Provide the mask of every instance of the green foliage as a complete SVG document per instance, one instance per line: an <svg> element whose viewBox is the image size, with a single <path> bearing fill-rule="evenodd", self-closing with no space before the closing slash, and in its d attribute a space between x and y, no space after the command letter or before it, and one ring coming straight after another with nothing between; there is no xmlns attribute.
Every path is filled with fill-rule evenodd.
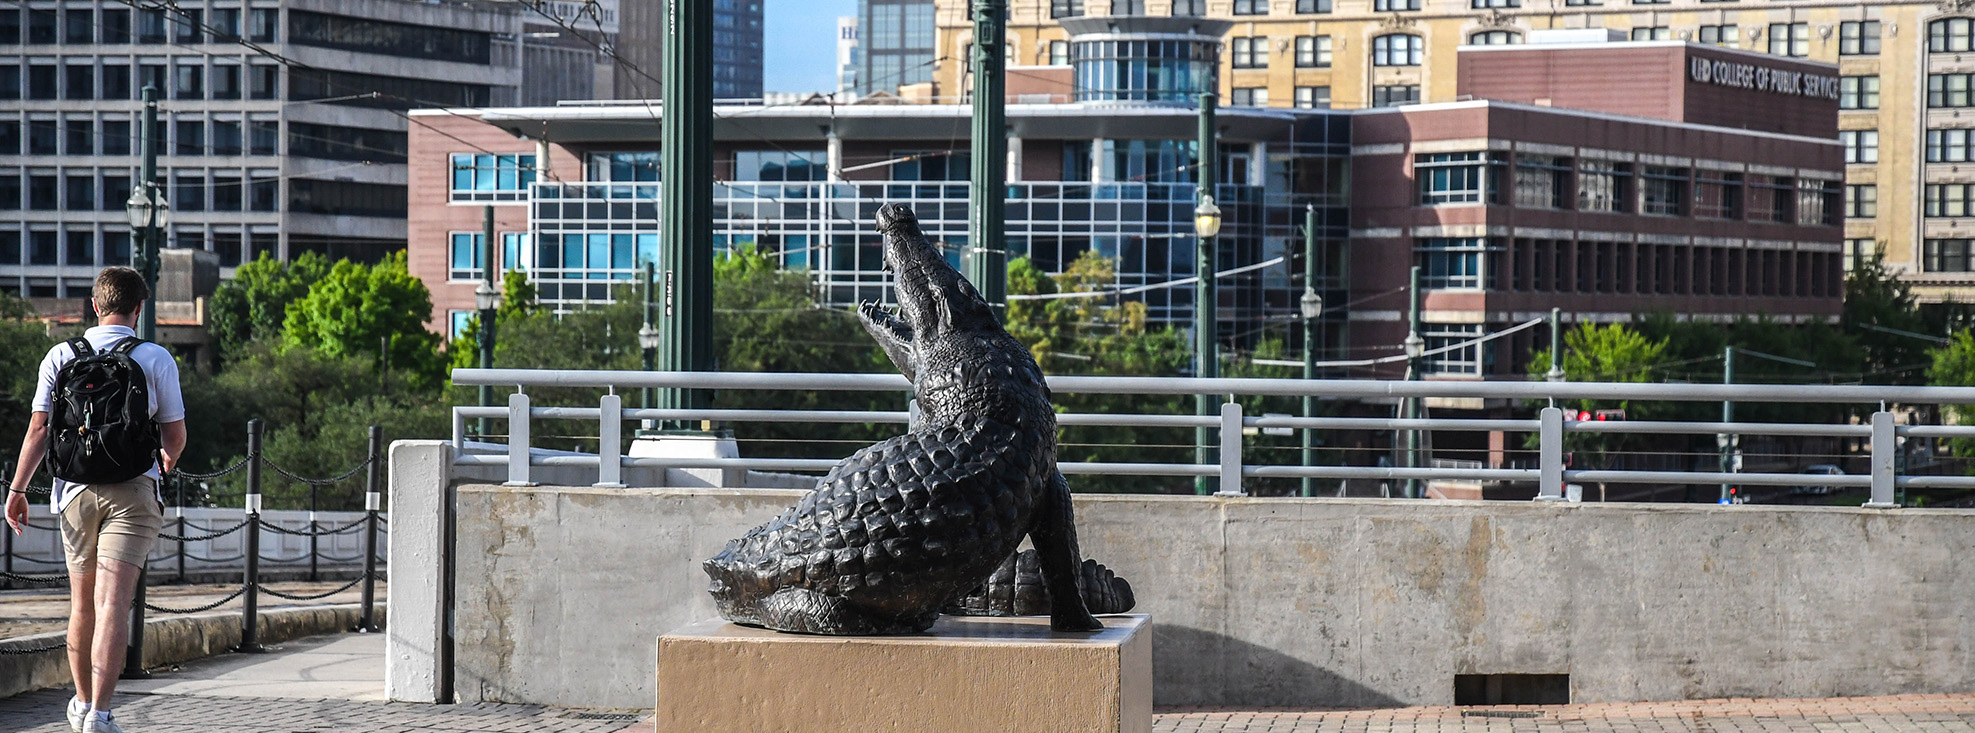
<svg viewBox="0 0 1975 733"><path fill-rule="evenodd" d="M437 351L442 338L424 328L431 315L431 297L421 281L407 272L405 252L398 252L372 267L345 260L337 262L324 277L309 288L308 294L288 307L284 322L283 342L289 346L310 348L332 357L366 356L375 359L381 353L392 367L408 370L421 384L434 385L443 377L444 357Z"/></svg>
<svg viewBox="0 0 1975 733"><path fill-rule="evenodd" d="M1954 333L1947 346L1933 353L1932 363L1927 372L1928 381L1935 386L1975 386L1975 334L1968 330L1961 330ZM1964 425L1975 424L1975 409L1968 405L1948 405L1945 409L1954 417L1956 423ZM1948 441L1950 451L1955 455L1965 457L1975 457L1975 440L1960 438Z"/></svg>
<svg viewBox="0 0 1975 733"><path fill-rule="evenodd" d="M211 329L224 354L238 353L249 342L261 339L279 339L285 322L288 306L306 295L312 285L325 277L331 268L327 260L315 253L306 253L289 262L276 261L264 251L258 258L237 268L233 279L222 282L214 294L211 303Z"/></svg>
<svg viewBox="0 0 1975 733"><path fill-rule="evenodd" d="M6 452L0 463L11 465L23 440L30 415L31 402L37 385L40 361L55 341L47 335L46 325L33 317L34 313L25 301L0 292L0 449Z"/></svg>
<svg viewBox="0 0 1975 733"><path fill-rule="evenodd" d="M1175 329L1147 327L1144 303L1109 304L1104 297L1010 301L1006 327L1017 340L1029 347L1047 373L1122 376L1175 376L1183 373L1190 363L1192 350L1185 334ZM1195 432L1190 428L1153 428L1110 426L1062 427L1059 438L1059 462L1193 462ZM1088 251L1056 278L1044 273L1025 257L1009 262L1008 292L1012 295L1095 291L1111 286L1115 277L1114 261ZM1059 393L1054 396L1058 412L1116 414L1138 412L1154 414L1193 414L1193 399L1184 396L1114 395ZM1079 476L1072 480L1073 490L1092 492L1147 493L1192 493L1193 480L1181 477Z"/></svg>
<svg viewBox="0 0 1975 733"><path fill-rule="evenodd" d="M1864 382L1878 384L1919 384L1924 379L1931 344L1923 339L1875 330L1866 325L1915 333L1938 334L1923 316L1907 283L1894 277L1884 266L1882 256L1875 252L1870 258L1856 261L1846 280L1841 324L1844 331L1861 350L1860 368Z"/></svg>
<svg viewBox="0 0 1975 733"><path fill-rule="evenodd" d="M1565 333L1563 367L1567 380L1642 383L1657 381L1668 347L1667 339L1650 337L1624 324L1616 323L1603 325L1581 322ZM1634 435L1594 433L1570 433L1565 436L1565 449L1572 452L1577 465L1605 467L1609 453L1638 441ZM1660 419L1659 411L1668 403L1578 399L1558 403L1568 412L1625 409L1627 419ZM1551 349L1545 348L1533 353L1528 366L1530 378L1537 381L1545 379L1551 364ZM1536 448L1540 441L1533 432L1525 437L1525 447Z"/></svg>

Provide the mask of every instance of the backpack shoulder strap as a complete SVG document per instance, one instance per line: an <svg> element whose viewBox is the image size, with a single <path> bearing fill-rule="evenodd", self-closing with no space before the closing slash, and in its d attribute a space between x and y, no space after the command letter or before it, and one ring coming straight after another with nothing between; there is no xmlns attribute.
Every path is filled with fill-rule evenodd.
<svg viewBox="0 0 1975 733"><path fill-rule="evenodd" d="M66 340L72 351L72 359L78 359L95 354L94 350L86 339L82 337L77 337Z"/></svg>
<svg viewBox="0 0 1975 733"><path fill-rule="evenodd" d="M137 347L150 342L138 337L132 336L124 339L111 348L108 353L120 355L127 355L134 351Z"/></svg>

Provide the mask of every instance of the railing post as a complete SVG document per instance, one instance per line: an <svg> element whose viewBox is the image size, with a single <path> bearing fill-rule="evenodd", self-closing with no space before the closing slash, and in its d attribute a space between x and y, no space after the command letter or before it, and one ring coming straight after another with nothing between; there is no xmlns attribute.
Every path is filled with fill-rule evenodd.
<svg viewBox="0 0 1975 733"><path fill-rule="evenodd" d="M258 641L258 585L262 468L261 458L263 422L257 418L248 422L247 486L244 504L245 521L244 550L245 561L241 643L234 651L244 653L260 653L266 651Z"/></svg>
<svg viewBox="0 0 1975 733"><path fill-rule="evenodd" d="M599 449L598 447L599 469L598 479L594 486L598 488L622 488L626 485L621 481L622 463L621 459L622 397L612 392L602 396L600 402Z"/></svg>
<svg viewBox="0 0 1975 733"><path fill-rule="evenodd" d="M1219 490L1215 493L1220 496L1243 496L1242 481L1242 430L1243 410L1239 402L1231 400L1222 404L1220 412L1219 457L1220 461Z"/></svg>
<svg viewBox="0 0 1975 733"><path fill-rule="evenodd" d="M146 586L148 582L147 568L140 568L140 572L128 617L129 627L124 665L119 677L123 679L147 679L151 676L145 668L143 662L143 655L145 620Z"/></svg>
<svg viewBox="0 0 1975 733"><path fill-rule="evenodd" d="M509 455L508 478L504 485L513 486L533 486L530 471L530 399L524 392L518 390L510 396L509 413Z"/></svg>
<svg viewBox="0 0 1975 733"><path fill-rule="evenodd" d="M376 573L376 550L379 514L383 484L380 479L383 462L381 426L371 425L368 429L368 447L369 462L366 478L366 495L365 502L366 522L360 619L356 631L373 633L379 630L375 622L374 609Z"/></svg>
<svg viewBox="0 0 1975 733"><path fill-rule="evenodd" d="M458 406L454 406L451 410L452 434L452 441L453 451L456 456L464 454L465 432L465 418L461 413Z"/></svg>
<svg viewBox="0 0 1975 733"><path fill-rule="evenodd" d="M1897 443L1893 413L1882 410L1871 414L1871 428L1869 465L1871 493L1870 500L1862 506L1868 508L1895 508L1899 506L1895 499L1895 472Z"/></svg>
<svg viewBox="0 0 1975 733"><path fill-rule="evenodd" d="M1538 501L1565 501L1563 455L1564 417L1563 412L1559 407L1551 406L1542 409L1539 413L1539 465L1540 473Z"/></svg>

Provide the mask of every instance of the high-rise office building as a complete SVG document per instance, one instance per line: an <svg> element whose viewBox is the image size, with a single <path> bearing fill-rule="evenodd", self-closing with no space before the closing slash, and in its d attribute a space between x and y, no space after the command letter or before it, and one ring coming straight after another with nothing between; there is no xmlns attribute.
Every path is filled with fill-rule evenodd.
<svg viewBox="0 0 1975 733"><path fill-rule="evenodd" d="M97 268L131 261L131 237L124 206L137 175L143 86L157 88L159 180L171 209L165 247L211 250L226 269L265 252L284 259L306 252L371 261L406 246L406 110L416 107L476 108L517 103L523 74L521 9L506 3L416 3L397 0L194 0L157 8L136 8L108 0L66 0L0 7L0 290L40 299L86 299ZM488 157L462 174L495 176L498 162Z"/></svg>
<svg viewBox="0 0 1975 733"><path fill-rule="evenodd" d="M940 65L936 63L935 0L860 0L859 15L861 38L862 69L857 90L860 94L894 93L902 86L933 81L936 68L962 68L964 63ZM961 3L958 12L965 16L965 4Z"/></svg>
<svg viewBox="0 0 1975 733"><path fill-rule="evenodd" d="M1685 41L1838 64L1840 76L1840 139L1848 150L1844 206L1846 247L1852 255L1875 251L1925 299L1975 299L1975 184L1968 183L1975 119L1961 113L1975 106L1975 16L1964 3L1902 2L1835 4L1810 0L1567 0L1554 5L1512 0L1012 0L1008 38L1013 65L1060 63L1069 36L1060 19L1091 16L1201 16L1233 21L1220 62L1220 97L1226 105L1355 108L1456 101L1458 46L1524 43L1535 30L1574 29L1615 32L1622 40ZM966 0L936 0L939 25L933 97L963 95L971 29Z"/></svg>
<svg viewBox="0 0 1975 733"><path fill-rule="evenodd" d="M838 72L837 93L854 92L858 86L858 78L861 67L861 57L859 45L859 24L857 16L840 16L838 20L837 49L837 66Z"/></svg>
<svg viewBox="0 0 1975 733"><path fill-rule="evenodd" d="M713 0L713 96L721 100L759 99L763 92L763 0ZM666 0L619 0L619 13L615 99L658 99L660 92L666 8Z"/></svg>

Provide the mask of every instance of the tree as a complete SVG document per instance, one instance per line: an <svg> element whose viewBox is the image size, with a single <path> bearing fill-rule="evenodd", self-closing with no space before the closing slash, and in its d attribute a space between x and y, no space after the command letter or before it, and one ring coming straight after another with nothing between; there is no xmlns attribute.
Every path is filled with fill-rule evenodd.
<svg viewBox="0 0 1975 733"><path fill-rule="evenodd" d="M1563 364L1566 379L1580 381L1643 383L1655 381L1667 350L1667 339L1650 337L1622 323L1604 324L1581 322L1565 333ZM1640 436L1604 433L1570 433L1565 435L1565 446L1579 465L1607 465L1610 454ZM1661 403L1623 400L1609 401L1580 399L1560 401L1559 405L1572 412L1623 409L1628 419L1652 419ZM1537 381L1545 379L1551 363L1551 350L1543 347L1532 354L1528 367L1530 378ZM1538 435L1531 433L1525 440L1525 447L1534 448L1539 444Z"/></svg>
<svg viewBox="0 0 1975 733"><path fill-rule="evenodd" d="M306 295L312 285L327 275L331 268L327 260L312 251L287 262L276 261L264 251L258 258L237 268L233 279L224 281L214 293L211 306L211 329L223 353L237 353L246 343L261 339L279 339L284 325L288 306Z"/></svg>
<svg viewBox="0 0 1975 733"><path fill-rule="evenodd" d="M1882 256L1876 252L1869 257L1856 261L1846 280L1841 324L1844 332L1854 340L1862 353L1862 382L1885 384L1919 384L1925 376L1931 344L1925 339L1877 330L1882 328L1921 334L1936 334L1921 312L1908 284L1892 275L1884 266Z"/></svg>
<svg viewBox="0 0 1975 733"><path fill-rule="evenodd" d="M408 370L420 383L435 384L442 378L445 361L439 353L440 337L424 328L431 315L430 295L422 282L407 271L405 252L399 251L372 267L344 260L336 263L328 274L309 288L308 294L288 307L284 321L283 341L286 345L315 349L329 356L383 356L382 363Z"/></svg>
<svg viewBox="0 0 1975 733"><path fill-rule="evenodd" d="M46 324L34 318L34 313L24 300L0 292L0 450L7 452L0 464L10 465L25 434L30 415L31 402L38 383L40 362L55 341L48 336Z"/></svg>
<svg viewBox="0 0 1975 733"><path fill-rule="evenodd" d="M1933 353L1932 362L1927 372L1927 378L1931 384L1939 386L1975 386L1975 332L1961 330L1953 333L1947 346ZM1945 408L1962 425L1975 424L1975 406L1965 405L1950 405ZM1960 438L1948 441L1950 450L1955 456L1975 457L1975 440Z"/></svg>

